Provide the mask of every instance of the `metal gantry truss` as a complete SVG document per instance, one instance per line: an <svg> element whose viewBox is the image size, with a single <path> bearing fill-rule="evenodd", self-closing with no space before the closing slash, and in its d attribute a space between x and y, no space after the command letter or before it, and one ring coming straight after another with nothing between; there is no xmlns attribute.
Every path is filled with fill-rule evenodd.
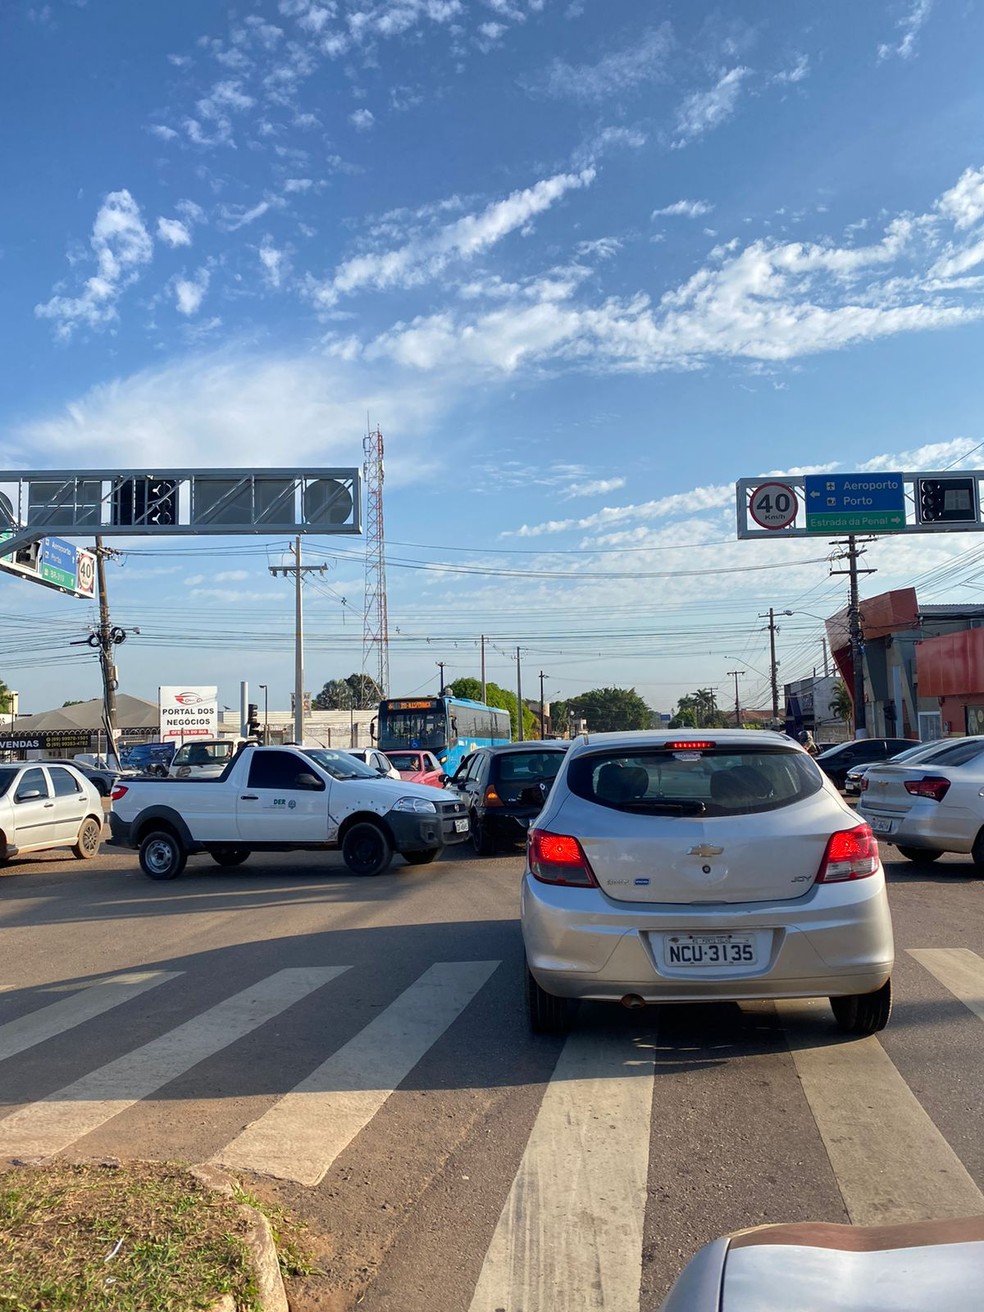
<svg viewBox="0 0 984 1312"><path fill-rule="evenodd" d="M14 552L52 533L64 538L102 534L113 537L266 534L359 534L361 530L361 472L355 468L262 469L157 469L59 471L55 470L0 472L0 533L7 532L4 553Z"/></svg>

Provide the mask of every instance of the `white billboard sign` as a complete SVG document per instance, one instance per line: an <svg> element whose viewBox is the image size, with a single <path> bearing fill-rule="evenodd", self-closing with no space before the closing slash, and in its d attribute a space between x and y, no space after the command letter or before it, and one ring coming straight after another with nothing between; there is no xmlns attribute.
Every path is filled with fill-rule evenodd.
<svg viewBox="0 0 984 1312"><path fill-rule="evenodd" d="M217 686L200 686L176 685L159 687L160 735L163 741L173 740L177 742L200 737L205 738L217 736L218 720Z"/></svg>

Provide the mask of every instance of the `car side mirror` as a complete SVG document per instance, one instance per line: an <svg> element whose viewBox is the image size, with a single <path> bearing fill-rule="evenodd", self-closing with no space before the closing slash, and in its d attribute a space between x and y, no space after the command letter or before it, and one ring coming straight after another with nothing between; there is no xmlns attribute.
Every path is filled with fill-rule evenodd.
<svg viewBox="0 0 984 1312"><path fill-rule="evenodd" d="M44 793L39 789L29 789L31 790L21 791L16 794L15 799L18 802L25 802L31 800L36 800L42 797Z"/></svg>
<svg viewBox="0 0 984 1312"><path fill-rule="evenodd" d="M453 777L445 773L442 773L439 777L442 786L447 787L453 783Z"/></svg>
<svg viewBox="0 0 984 1312"><path fill-rule="evenodd" d="M376 766L376 770L379 775L383 777L388 777L389 773L389 768L381 766Z"/></svg>

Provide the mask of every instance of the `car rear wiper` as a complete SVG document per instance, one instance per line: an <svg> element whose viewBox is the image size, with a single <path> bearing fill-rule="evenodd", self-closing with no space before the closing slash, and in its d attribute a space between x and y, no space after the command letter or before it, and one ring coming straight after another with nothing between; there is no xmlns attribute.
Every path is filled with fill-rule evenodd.
<svg viewBox="0 0 984 1312"><path fill-rule="evenodd" d="M618 809L648 814L699 815L706 813L706 807L704 801L696 800L629 799L617 804Z"/></svg>

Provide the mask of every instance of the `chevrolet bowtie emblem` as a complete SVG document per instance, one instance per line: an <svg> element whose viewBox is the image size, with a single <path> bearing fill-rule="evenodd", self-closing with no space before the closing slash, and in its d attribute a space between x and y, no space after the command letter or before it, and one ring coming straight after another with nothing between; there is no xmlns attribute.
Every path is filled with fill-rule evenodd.
<svg viewBox="0 0 984 1312"><path fill-rule="evenodd" d="M687 854L705 858L722 854L724 849L720 847L707 844L701 844L691 848Z"/></svg>

